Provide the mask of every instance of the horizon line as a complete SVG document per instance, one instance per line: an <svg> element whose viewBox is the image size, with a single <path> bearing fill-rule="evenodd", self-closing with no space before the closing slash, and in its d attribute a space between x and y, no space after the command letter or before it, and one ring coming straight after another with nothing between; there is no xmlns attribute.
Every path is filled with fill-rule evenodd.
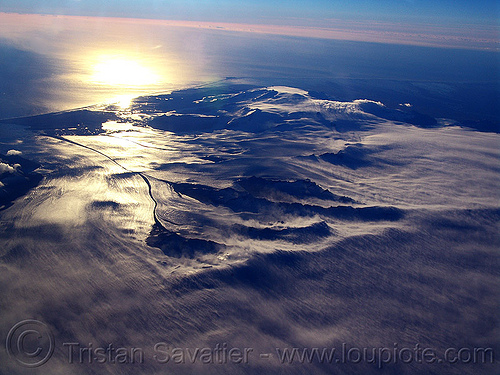
<svg viewBox="0 0 500 375"><path fill-rule="evenodd" d="M500 51L500 41L497 37L499 33L498 28L481 25L481 29L468 29L470 35L464 35L462 28L429 24L402 24L377 21L365 22L352 20L330 19L335 24L329 27L323 26L278 25L272 24L244 23L209 21L175 20L170 19L80 15L4 12L0 12L0 17L45 18L94 21L107 20L113 22L162 26L171 27L183 27L207 30L288 36L320 39L416 46L442 48L477 50L496 52ZM423 30L419 27L427 27Z"/></svg>

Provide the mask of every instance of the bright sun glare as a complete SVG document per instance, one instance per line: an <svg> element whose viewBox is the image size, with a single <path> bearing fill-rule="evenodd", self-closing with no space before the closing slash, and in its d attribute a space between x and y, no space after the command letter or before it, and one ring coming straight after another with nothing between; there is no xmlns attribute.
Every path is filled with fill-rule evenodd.
<svg viewBox="0 0 500 375"><path fill-rule="evenodd" d="M159 77L150 69L136 61L124 58L116 57L108 57L102 58L93 66L93 73L91 77L92 81L101 84L115 86L146 86L156 84L159 82Z"/></svg>

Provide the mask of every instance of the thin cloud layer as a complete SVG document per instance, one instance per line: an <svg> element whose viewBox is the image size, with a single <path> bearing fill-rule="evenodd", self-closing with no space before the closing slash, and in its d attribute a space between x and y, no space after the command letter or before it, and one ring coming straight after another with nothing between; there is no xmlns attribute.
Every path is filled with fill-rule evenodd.
<svg viewBox="0 0 500 375"><path fill-rule="evenodd" d="M58 24L69 22L76 28L91 28L98 24L133 25L175 27L182 27L223 31L278 35L327 39L425 46L437 47L491 50L496 51L500 50L500 43L498 39L498 28L491 26L439 26L428 24L407 24L371 21L362 22L337 19L329 19L320 26L304 26L218 22L127 18L91 17L77 16L0 13L1 26L0 33L5 37L17 38L23 32L32 31L38 27L54 27Z"/></svg>

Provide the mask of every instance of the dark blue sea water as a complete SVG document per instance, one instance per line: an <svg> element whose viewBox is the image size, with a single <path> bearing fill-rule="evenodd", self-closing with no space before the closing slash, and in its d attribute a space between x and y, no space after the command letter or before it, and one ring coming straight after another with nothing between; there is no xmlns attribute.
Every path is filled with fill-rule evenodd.
<svg viewBox="0 0 500 375"><path fill-rule="evenodd" d="M499 125L499 53L495 52L328 40L220 31L181 29L154 36L169 51L176 54L180 64L186 67L195 67L183 82L165 86L164 91L228 77L248 78L258 85L285 85L319 92L337 100L372 99L396 108L400 103L410 103L417 111L436 117L452 118L475 128L494 129ZM47 53L34 52L5 39L0 45L0 117L4 118L72 108L96 103L117 92L76 80L72 75L74 69L61 52L51 53L50 45L57 41L43 40L42 44L47 45ZM155 86L154 91L162 90Z"/></svg>

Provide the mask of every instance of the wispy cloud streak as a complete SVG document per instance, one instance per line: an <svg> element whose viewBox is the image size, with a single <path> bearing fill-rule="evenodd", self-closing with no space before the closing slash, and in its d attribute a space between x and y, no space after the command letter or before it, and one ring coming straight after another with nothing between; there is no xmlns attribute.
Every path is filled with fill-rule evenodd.
<svg viewBox="0 0 500 375"><path fill-rule="evenodd" d="M26 28L31 29L42 26L50 27L56 20L69 22L77 28L84 26L91 27L96 23L123 25L131 24L135 25L194 28L210 30L292 36L341 40L395 44L428 46L433 47L456 48L500 51L499 28L490 26L464 25L459 27L416 24L348 21L336 19L332 19L323 22L321 27L261 24L251 24L237 23L147 19L70 16L60 16L25 14L0 13L0 33L13 35L18 31Z"/></svg>

